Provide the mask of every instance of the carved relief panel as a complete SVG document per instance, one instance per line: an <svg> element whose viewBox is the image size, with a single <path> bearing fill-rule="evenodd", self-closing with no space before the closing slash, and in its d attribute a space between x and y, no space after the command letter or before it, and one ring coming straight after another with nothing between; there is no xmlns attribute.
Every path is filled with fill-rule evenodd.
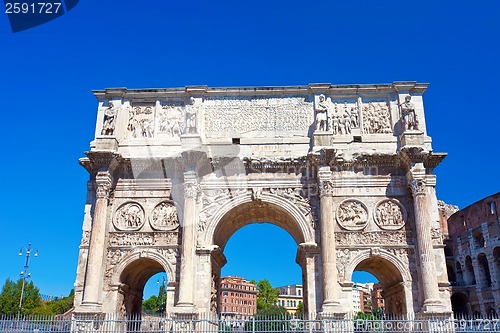
<svg viewBox="0 0 500 333"><path fill-rule="evenodd" d="M350 135L354 129L358 129L360 124L359 118L359 112L358 103L354 100L333 100L331 110L329 117L329 128L333 135Z"/></svg>
<svg viewBox="0 0 500 333"><path fill-rule="evenodd" d="M130 202L123 204L116 210L113 221L113 224L117 230L128 230L132 231L134 230L138 230L144 225L145 217L144 208L143 210L142 206L135 202Z"/></svg>
<svg viewBox="0 0 500 333"><path fill-rule="evenodd" d="M177 137L184 133L184 127L185 117L184 112L183 103L179 101L177 102L169 101L167 102L161 103L161 107L158 112L157 119L157 132L158 136L164 136L172 138Z"/></svg>
<svg viewBox="0 0 500 333"><path fill-rule="evenodd" d="M164 201L157 205L153 210L150 219L150 223L151 227L155 230L173 230L178 228L179 224L176 206L171 202Z"/></svg>
<svg viewBox="0 0 500 333"><path fill-rule="evenodd" d="M129 109L129 117L127 127L128 134L127 137L130 138L152 138L154 135L154 116L155 106L153 102L148 104L134 106Z"/></svg>
<svg viewBox="0 0 500 333"><path fill-rule="evenodd" d="M389 106L386 100L374 100L362 104L363 130L363 134L389 134L393 133L390 110L389 111Z"/></svg>
<svg viewBox="0 0 500 333"><path fill-rule="evenodd" d="M405 225L407 217L407 213L404 207L400 204L398 200L394 199L384 199L377 204L375 208L374 217L376 223L381 229L388 230L394 230L401 229Z"/></svg>
<svg viewBox="0 0 500 333"><path fill-rule="evenodd" d="M341 227L347 230L361 230L367 225L368 221L368 210L365 205L361 201L354 199L348 199L339 204L336 213L336 217L337 221Z"/></svg>

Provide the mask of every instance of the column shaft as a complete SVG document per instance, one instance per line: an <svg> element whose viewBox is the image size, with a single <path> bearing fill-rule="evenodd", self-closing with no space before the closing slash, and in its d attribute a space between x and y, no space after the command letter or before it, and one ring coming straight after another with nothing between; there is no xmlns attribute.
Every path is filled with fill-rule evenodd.
<svg viewBox="0 0 500 333"><path fill-rule="evenodd" d="M196 215L196 176L189 173L185 173L184 195L183 223L182 234L182 245L181 262L179 288L179 299L178 306L191 307L194 305L194 291L195 287L194 282L194 274L196 243L196 224L197 220Z"/></svg>
<svg viewBox="0 0 500 333"><path fill-rule="evenodd" d="M321 185L320 201L321 233L321 252L323 271L323 291L324 299L322 308L322 312L327 313L333 313L341 311L340 306L340 302L334 299L338 294L338 282L336 262L336 251L333 212L333 184L329 181L323 181Z"/></svg>
<svg viewBox="0 0 500 333"><path fill-rule="evenodd" d="M414 199L414 210L417 242L418 248L418 253L420 260L421 283L424 299L423 312L434 312L442 310L442 306L440 300L439 288L435 272L436 270L431 233L431 221L427 212L429 204L427 199L426 186L425 182L421 180L412 179L410 183Z"/></svg>
<svg viewBox="0 0 500 333"><path fill-rule="evenodd" d="M99 305L101 300L100 298L102 287L103 259L105 255L104 251L105 247L106 226L107 216L107 210L112 182L111 176L109 172L99 172L96 177L97 190L96 191L96 200L93 219L90 239L89 254L87 264L86 275L83 299L82 303L87 304L92 304Z"/></svg>

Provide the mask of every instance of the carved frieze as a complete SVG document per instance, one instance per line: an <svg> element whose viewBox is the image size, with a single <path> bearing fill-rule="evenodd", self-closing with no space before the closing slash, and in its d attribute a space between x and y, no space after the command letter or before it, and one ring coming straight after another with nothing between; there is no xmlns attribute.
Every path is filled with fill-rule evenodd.
<svg viewBox="0 0 500 333"><path fill-rule="evenodd" d="M381 244L388 245L407 245L408 243L407 239L409 239L410 235L408 235L409 232L403 230L393 231L388 230L388 231L360 232L339 232L335 233L335 241L338 246L345 246L354 245L352 246L367 245Z"/></svg>
<svg viewBox="0 0 500 333"><path fill-rule="evenodd" d="M362 109L363 111L363 134L382 134L386 133L388 134L393 133L391 126L390 114L388 106L386 102L370 102L367 104L363 105Z"/></svg>
<svg viewBox="0 0 500 333"><path fill-rule="evenodd" d="M365 205L361 201L354 199L349 199L342 202L337 209L336 216L337 221L341 227L347 230L362 230L366 225L368 221L368 211Z"/></svg>
<svg viewBox="0 0 500 333"><path fill-rule="evenodd" d="M314 111L312 101L308 101L303 97L296 97L292 96L286 97L225 97L215 96L206 98L203 105L204 113L205 132L208 137L220 137L221 133L235 132L242 133L257 131L285 132L286 131L303 131L307 132L309 128L314 121Z"/></svg>
<svg viewBox="0 0 500 333"><path fill-rule="evenodd" d="M121 230L138 230L144 225L145 219L144 209L136 202L129 202L120 206L116 211L114 217L113 223L116 229Z"/></svg>
<svg viewBox="0 0 500 333"><path fill-rule="evenodd" d="M158 113L158 126L157 133L160 135L164 135L168 137L178 137L184 133L184 116L183 109L180 103L175 103L169 102L162 105Z"/></svg>
<svg viewBox="0 0 500 333"><path fill-rule="evenodd" d="M349 103L349 104L345 101L342 105L335 102L329 120L329 127L333 135L347 135L351 134L352 130L359 127L359 111L356 103Z"/></svg>
<svg viewBox="0 0 500 333"><path fill-rule="evenodd" d="M174 204L171 202L164 201L157 205L153 210L152 215L150 219L150 224L153 229L158 230L173 230L179 227L179 223L177 210Z"/></svg>
<svg viewBox="0 0 500 333"><path fill-rule="evenodd" d="M110 233L109 243L111 247L121 247L144 246L160 246L177 245L178 241L178 232L174 231L168 232L140 233L132 233L118 232Z"/></svg>
<svg viewBox="0 0 500 333"><path fill-rule="evenodd" d="M127 128L129 138L152 138L154 135L154 105L146 105L144 106L135 106L129 109L129 116Z"/></svg>
<svg viewBox="0 0 500 333"><path fill-rule="evenodd" d="M152 233L110 233L109 243L111 247L118 247L139 246L149 246L154 245L155 241Z"/></svg>
<svg viewBox="0 0 500 333"><path fill-rule="evenodd" d="M384 199L376 205L375 212L375 221L380 228L386 230L396 230L401 228L405 225L407 218L407 213L405 208L401 204L398 200L394 199Z"/></svg>

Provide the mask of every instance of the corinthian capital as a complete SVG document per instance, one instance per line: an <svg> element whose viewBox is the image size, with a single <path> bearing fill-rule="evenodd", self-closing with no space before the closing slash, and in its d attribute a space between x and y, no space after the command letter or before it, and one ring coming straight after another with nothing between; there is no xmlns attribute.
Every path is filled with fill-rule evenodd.
<svg viewBox="0 0 500 333"><path fill-rule="evenodd" d="M198 192L198 188L197 184L193 183L185 183L184 186L184 193L185 197L191 198L195 198L197 196Z"/></svg>
<svg viewBox="0 0 500 333"><path fill-rule="evenodd" d="M412 179L409 183L410 188L414 197L419 196L425 195L426 193L426 184L424 180L422 179Z"/></svg>
<svg viewBox="0 0 500 333"><path fill-rule="evenodd" d="M96 190L96 197L99 198L108 198L111 191L112 185L112 179L110 173L106 171L102 171L97 173L96 180L97 187Z"/></svg>
<svg viewBox="0 0 500 333"><path fill-rule="evenodd" d="M333 196L334 188L333 184L331 181L327 180L328 181L321 181L320 184L320 197L327 196Z"/></svg>

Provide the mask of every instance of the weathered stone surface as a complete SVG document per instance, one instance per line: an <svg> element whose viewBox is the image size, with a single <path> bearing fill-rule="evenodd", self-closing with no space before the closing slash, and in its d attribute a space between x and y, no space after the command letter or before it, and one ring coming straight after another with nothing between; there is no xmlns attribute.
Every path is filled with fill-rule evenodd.
<svg viewBox="0 0 500 333"><path fill-rule="evenodd" d="M165 271L168 277L168 312L191 313L215 311L216 278L225 262L223 250L232 234L249 223L271 222L289 232L298 245L297 260L303 271L305 313L345 313L352 307L350 286L353 270L365 270L377 275L386 293L389 312L448 312L451 307L440 274L437 278L433 271L446 273L441 237L433 231L439 222L433 169L446 155L432 153L431 140L426 133L422 96L427 86L412 81L380 85L345 85L315 84L295 87L210 88L201 86L178 89L109 89L93 91L99 103L95 138L88 153L80 161L90 174L75 292L77 313L115 312L128 313L140 311L143 284L155 273Z"/></svg>

